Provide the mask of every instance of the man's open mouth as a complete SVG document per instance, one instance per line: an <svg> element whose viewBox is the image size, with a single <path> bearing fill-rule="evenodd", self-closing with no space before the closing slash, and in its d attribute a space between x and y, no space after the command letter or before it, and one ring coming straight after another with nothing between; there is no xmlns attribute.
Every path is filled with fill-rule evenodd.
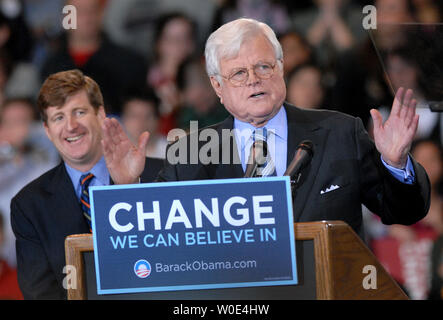
<svg viewBox="0 0 443 320"><path fill-rule="evenodd" d="M257 98L261 97L265 95L265 92L258 92L256 93L255 93L251 95L250 94L250 98Z"/></svg>
<svg viewBox="0 0 443 320"><path fill-rule="evenodd" d="M75 142L81 139L84 135L85 134L80 134L82 135L78 135L73 137L69 137L64 140L68 141L70 143Z"/></svg>

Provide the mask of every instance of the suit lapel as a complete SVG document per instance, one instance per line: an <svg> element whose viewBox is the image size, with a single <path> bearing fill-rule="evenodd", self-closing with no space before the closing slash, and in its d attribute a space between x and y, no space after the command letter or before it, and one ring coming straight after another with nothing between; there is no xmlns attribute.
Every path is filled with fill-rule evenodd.
<svg viewBox="0 0 443 320"><path fill-rule="evenodd" d="M233 117L230 116L214 128L218 132L219 140L219 164L213 164L206 166L208 176L217 179L236 178L243 177L244 174L242 166L239 158L236 140L233 134ZM226 155L229 155L229 158L225 159Z"/></svg>
<svg viewBox="0 0 443 320"><path fill-rule="evenodd" d="M293 200L294 220L298 222L303 214L304 208L308 199L313 186L323 158L324 145L327 139L329 133L329 129L325 129L309 117L309 112L317 112L313 111L306 112L294 106L288 104L284 104L287 115L288 125L288 141L287 164L288 166L293 158L296 149L299 143L304 140L310 140L313 142L314 150L314 155L309 165L302 170L298 187L293 194Z"/></svg>
<svg viewBox="0 0 443 320"><path fill-rule="evenodd" d="M50 194L47 206L48 213L55 225L59 228L58 232L67 235L77 233L88 232L89 228L87 225L86 221L83 217L80 204L75 194L74 188L63 162L58 167L49 185L47 186L47 190Z"/></svg>

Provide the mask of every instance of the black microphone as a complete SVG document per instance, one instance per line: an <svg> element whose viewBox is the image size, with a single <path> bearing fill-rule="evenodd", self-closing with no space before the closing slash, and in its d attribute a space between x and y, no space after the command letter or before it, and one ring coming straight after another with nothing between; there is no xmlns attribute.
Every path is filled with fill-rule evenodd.
<svg viewBox="0 0 443 320"><path fill-rule="evenodd" d="M249 156L245 173L244 177L247 178L256 176L256 174L258 166L264 164L266 160L267 149L267 145L261 140L256 140L251 146Z"/></svg>
<svg viewBox="0 0 443 320"><path fill-rule="evenodd" d="M297 148L293 159L290 164L285 171L284 176L290 176L292 181L292 177L298 176L302 168L304 168L311 161L313 154L313 143L309 140L304 140L299 144Z"/></svg>

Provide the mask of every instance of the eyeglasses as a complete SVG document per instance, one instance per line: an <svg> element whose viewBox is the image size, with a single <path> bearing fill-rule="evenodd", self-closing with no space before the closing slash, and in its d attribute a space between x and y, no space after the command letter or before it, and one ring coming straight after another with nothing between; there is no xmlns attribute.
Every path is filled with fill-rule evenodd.
<svg viewBox="0 0 443 320"><path fill-rule="evenodd" d="M224 79L228 80L233 86L240 86L244 85L247 81L249 77L249 69L252 69L256 77L262 80L265 80L270 78L273 76L276 64L276 63L273 64L265 62L260 62L255 65L251 68L237 68L232 70L228 76L221 75Z"/></svg>

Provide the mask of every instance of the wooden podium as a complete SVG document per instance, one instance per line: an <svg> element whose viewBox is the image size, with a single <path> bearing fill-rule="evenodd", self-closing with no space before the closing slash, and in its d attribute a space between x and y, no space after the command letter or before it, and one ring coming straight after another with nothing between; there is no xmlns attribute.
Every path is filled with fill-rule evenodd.
<svg viewBox="0 0 443 320"><path fill-rule="evenodd" d="M318 222L294 223L299 284L291 286L277 286L200 290L174 291L133 294L107 295L98 296L96 292L95 271L93 256L93 242L91 234L84 234L68 236L65 241L66 264L76 266L76 289L68 289L68 300L97 299L220 299L320 299L324 300L343 299L376 299L380 300L393 299L409 299L406 295L378 261L372 253L354 231L346 223L339 221L321 221ZM372 279L368 285L367 276Z"/></svg>

